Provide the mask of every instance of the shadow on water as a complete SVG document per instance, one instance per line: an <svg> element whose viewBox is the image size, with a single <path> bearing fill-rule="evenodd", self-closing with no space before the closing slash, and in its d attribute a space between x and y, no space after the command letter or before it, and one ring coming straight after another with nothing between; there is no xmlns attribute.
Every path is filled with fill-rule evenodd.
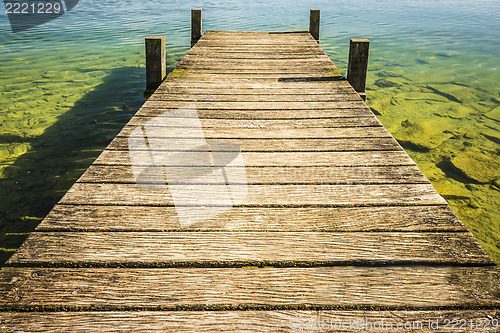
<svg viewBox="0 0 500 333"><path fill-rule="evenodd" d="M7 141L29 143L30 150L18 158L14 163L3 170L4 177L0 179L0 267L8 259L43 218L107 145L143 103L144 69L139 67L125 67L111 70L109 75L104 78L104 82L83 97L67 112L58 116L57 122L35 139L28 139L12 136L2 138Z"/></svg>

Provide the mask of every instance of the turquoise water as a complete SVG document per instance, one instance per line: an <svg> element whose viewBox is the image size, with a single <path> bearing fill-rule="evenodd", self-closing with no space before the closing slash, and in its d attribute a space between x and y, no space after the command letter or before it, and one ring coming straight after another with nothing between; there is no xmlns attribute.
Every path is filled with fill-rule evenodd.
<svg viewBox="0 0 500 333"><path fill-rule="evenodd" d="M82 0L71 12L47 24L19 33L11 33L5 12L0 12L0 256L7 258L143 103L144 77L144 36L164 34L167 38L168 65L171 70L188 50L190 42L190 8L203 8L204 30L308 30L309 8L321 8L321 46L345 74L349 38L368 38L372 41L368 78L368 103L383 123L403 145L428 177L496 261L500 262L500 27L500 1L407 1L381 0L347 1L279 1L272 4L262 1L116 1Z"/></svg>

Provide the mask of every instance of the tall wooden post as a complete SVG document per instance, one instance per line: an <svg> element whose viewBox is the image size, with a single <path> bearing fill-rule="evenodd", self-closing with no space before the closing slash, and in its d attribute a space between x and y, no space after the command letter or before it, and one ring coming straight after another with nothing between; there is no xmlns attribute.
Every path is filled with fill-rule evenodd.
<svg viewBox="0 0 500 333"><path fill-rule="evenodd" d="M309 31L314 38L318 41L319 41L319 37L320 19L320 9L311 9L310 12L310 24Z"/></svg>
<svg viewBox="0 0 500 333"><path fill-rule="evenodd" d="M366 85L366 79L368 63L369 48L370 42L368 39L350 39L350 45L347 78L349 82L355 90L359 93L362 98L366 101L366 95L365 91Z"/></svg>
<svg viewBox="0 0 500 333"><path fill-rule="evenodd" d="M145 39L146 63L146 90L145 94L151 93L162 83L166 76L166 57L165 44L166 38L163 36L150 36Z"/></svg>
<svg viewBox="0 0 500 333"><path fill-rule="evenodd" d="M202 9L192 9L191 14L191 47L201 38L202 34Z"/></svg>

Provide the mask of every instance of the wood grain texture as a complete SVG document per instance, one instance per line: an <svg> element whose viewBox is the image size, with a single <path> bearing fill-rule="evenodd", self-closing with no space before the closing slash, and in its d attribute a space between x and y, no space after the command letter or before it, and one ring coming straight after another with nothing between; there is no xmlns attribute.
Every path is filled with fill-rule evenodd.
<svg viewBox="0 0 500 333"><path fill-rule="evenodd" d="M314 89L295 88L282 85L283 88L279 88L275 86L264 87L258 86L246 86L240 87L233 85L229 86L229 85L220 87L218 86L185 86L177 84L173 84L169 85L163 85L155 91L158 94L181 95L187 94L202 95L232 95L236 94L243 95L260 95L277 96L308 95L326 94L347 93L355 93L351 88L344 86L339 86L321 87Z"/></svg>
<svg viewBox="0 0 500 333"><path fill-rule="evenodd" d="M367 108L350 108L324 109L310 110L302 108L299 105L294 109L281 110L277 109L218 109L202 107L198 105L196 108L199 119L206 119L208 118L219 119L308 119L340 118L347 117L374 117L373 112ZM142 107L138 112L134 118L151 117L161 116L168 117L186 117L188 113L183 109L164 107L166 106L159 106L155 107Z"/></svg>
<svg viewBox="0 0 500 333"><path fill-rule="evenodd" d="M466 320L468 329L472 320L473 326L484 327L480 332L493 332L497 330L491 323L492 320L500 320L499 310L490 310L449 310L427 311L353 311L331 310L307 311L301 310L259 311L180 311L104 312L100 311L86 312L62 312L52 313L48 312L26 313L0 313L0 320L7 331L12 330L35 332L121 332L125 331L142 332L269 332L324 332L328 328L336 332L359 332L366 329L375 333L390 333L403 331L397 325L423 333L438 332L450 332L449 327L445 328L446 323L458 318ZM432 328L437 319L439 324L436 329L429 328L429 321ZM36 327L28 323L37 322Z"/></svg>
<svg viewBox="0 0 500 333"><path fill-rule="evenodd" d="M425 184L429 182L416 166L385 166L383 167L225 167L227 174L244 171L247 177L245 183L254 185L261 184L409 184L420 183ZM101 165L97 164L90 166L78 181L85 183L125 183L132 184L136 182L130 166ZM222 184L222 181L206 176L201 176L194 179L184 179L182 183ZM152 175L162 172L161 167L151 167ZM154 178L146 176L142 177L142 181L154 182ZM183 172L182 166L178 171ZM173 181L168 184L174 184L177 182ZM190 171L186 168L186 172Z"/></svg>
<svg viewBox="0 0 500 333"><path fill-rule="evenodd" d="M204 141L209 145L213 145L217 143L231 143L237 145L242 152L309 152L313 151L326 152L347 152L345 151L357 152L361 155L366 152L368 156L375 151L396 151L401 149L398 143L393 139L388 137L370 138L328 138L324 139L312 138L265 139L249 138L231 138L230 137L217 139L213 138L208 138ZM193 147L193 139L185 138L149 138L148 142L164 149L155 149L155 152L168 151L177 151L186 153L186 149L192 152L197 151L193 148L187 149L187 147ZM113 150L137 150L129 147L129 137L117 136L106 149ZM206 151L206 147L200 144L200 151ZM234 132L235 136L246 134ZM220 131L215 132L220 135L225 135Z"/></svg>
<svg viewBox="0 0 500 333"><path fill-rule="evenodd" d="M283 166L341 166L345 167L350 166L379 166L416 165L414 161L402 150L394 151L335 151L335 148L326 148L327 152L324 152L325 148L321 148L310 146L302 152L282 152L278 151L268 152L247 152L243 151L242 154L245 166L272 166L276 167ZM115 149L121 149L123 150L116 150L107 149L94 161L98 164L121 165L130 165L130 158L128 150L125 146L116 146ZM328 153L328 149L333 150ZM306 141L305 139L300 141Z"/></svg>
<svg viewBox="0 0 500 333"><path fill-rule="evenodd" d="M264 50L260 51L248 52L233 50L234 49L226 50L218 49L216 50L208 48L192 50L185 56L194 57L205 57L208 59L223 59L221 60L247 59L278 60L276 59L287 60L307 60L316 58L320 60L325 59L325 54L321 52L295 52L287 50L276 51L271 53Z"/></svg>
<svg viewBox="0 0 500 333"><path fill-rule="evenodd" d="M294 102L218 102L210 101L206 102L200 101L195 102L177 101L173 101L167 104L166 102L149 100L144 103L144 107L150 108L163 108L167 107L171 109L190 108L194 107L197 109L209 109L232 110L288 110L307 109L311 110L324 109L332 110L333 109L351 109L362 108L366 106L363 101L360 99L356 101L323 102L302 102L298 103ZM140 115L144 115L143 108L141 108L137 114ZM147 114L151 116L152 114Z"/></svg>
<svg viewBox="0 0 500 333"><path fill-rule="evenodd" d="M323 102L358 101L359 97L355 92L338 92L340 93L335 93L316 95L309 95L305 94L301 95L293 94L286 95L280 94L276 95L234 94L229 95L205 94L196 95L198 94L181 95L177 94L173 95L169 94L157 93L154 94L147 100L152 101L163 101L167 102L172 101L183 101L199 103L200 102L260 102L279 102L279 101L300 103L305 102Z"/></svg>
<svg viewBox="0 0 500 333"><path fill-rule="evenodd" d="M261 68L277 65L278 66L283 66L288 64L292 67L298 66L304 69L307 66L311 66L314 68L321 66L332 68L335 66L327 56L316 56L300 59L289 59L285 62L279 58L253 59L255 58L227 58L217 59L216 55L212 56L207 52L201 57L197 55L188 54L178 63L184 66L191 65L199 66L202 65L214 66L212 65L225 66L245 66L249 65L256 66L262 66Z"/></svg>
<svg viewBox="0 0 500 333"><path fill-rule="evenodd" d="M466 232L467 228L447 205L435 206L400 206L378 207L267 207L233 207L229 210L210 218L205 219L203 223L195 223L183 227L179 224L175 207L127 206L62 205L58 204L38 226L36 231L87 231L91 230L112 231L263 231L319 231L342 232L394 232L398 231L417 232L445 231L452 232Z"/></svg>
<svg viewBox="0 0 500 333"><path fill-rule="evenodd" d="M494 264L470 233L431 233L347 232L341 233L321 232L167 232L33 232L14 255L7 261L6 265L27 266L53 266L57 267L74 266L179 267L202 266L206 267L257 266L314 266L321 265L348 266L356 265L367 266L431 264L464 265L490 265ZM227 223L238 224L237 219Z"/></svg>
<svg viewBox="0 0 500 333"><path fill-rule="evenodd" d="M207 81L198 86L193 86L190 81L185 82L179 81L173 82L169 80L163 82L161 86L156 90L159 92L169 91L173 89L189 89L192 91L206 90L224 92L231 91L242 93L248 93L249 91L262 92L267 91L273 94L289 94L294 91L301 92L302 94L313 93L316 91L322 92L349 91L354 91L347 80L324 81L314 81L298 82L290 81L282 82L274 80L259 80L257 81L228 79L224 81Z"/></svg>
<svg viewBox="0 0 500 333"><path fill-rule="evenodd" d="M378 184L376 185L231 185L230 191L242 198L242 205L251 206L271 205L276 206L302 206L309 205L332 206L391 205L416 205L445 204L446 202L436 191L431 184ZM158 205L162 206L175 205L171 193L175 193L177 205L197 207L198 210L203 206L227 206L227 185L169 185L164 190L165 184L158 184L157 189L146 188L133 184L113 184L75 183L59 202L66 204L126 205Z"/></svg>
<svg viewBox="0 0 500 333"><path fill-rule="evenodd" d="M200 124L203 129L210 128L219 129L238 129L242 128L255 129L269 129L312 128L332 128L355 127L375 127L382 126L378 120L373 116L364 116L362 117L340 117L330 118L308 119L234 119L200 118ZM177 117L161 116L167 118L157 122L162 126L167 127L192 127L193 125L188 118ZM126 126L138 126L144 124L155 117L133 117Z"/></svg>
<svg viewBox="0 0 500 333"><path fill-rule="evenodd" d="M162 125L167 121L155 119L155 123L151 125L147 123L144 125L156 128L153 135L147 136L150 142L156 139L184 138L189 139L201 138L208 139L295 139L326 138L334 139L343 138L393 138L385 128L380 126L368 127L338 128L269 128L265 129L259 128L219 128L213 129L209 128L203 129L203 132L194 130L181 130L173 131ZM131 134L132 130L137 127L126 126L116 137L143 137L143 135ZM180 123L191 124L194 122L185 120ZM158 126L154 124L161 122ZM184 146L179 145L180 149ZM198 135L203 134L203 136Z"/></svg>
<svg viewBox="0 0 500 333"><path fill-rule="evenodd" d="M210 70L190 69L176 68L166 76L170 79L179 78L184 80L190 78L195 81L212 80L223 80L228 79L235 80L249 79L253 80L266 79L272 79L273 81L294 80L335 80L343 78L338 70L332 70L328 69L322 70L315 70L306 72L301 70L285 71L264 70L260 71L250 69L244 70Z"/></svg>
<svg viewBox="0 0 500 333"><path fill-rule="evenodd" d="M83 269L3 268L0 283L0 304L4 307L27 309L110 309L173 310L190 309L194 310L213 309L297 309L301 308L326 309L345 308L355 310L362 306L376 308L438 310L444 307L464 308L495 307L500 306L499 289L500 283L499 270L495 267L444 267L440 268L420 267L316 267L312 268L264 268L256 269L246 268L116 269Z"/></svg>

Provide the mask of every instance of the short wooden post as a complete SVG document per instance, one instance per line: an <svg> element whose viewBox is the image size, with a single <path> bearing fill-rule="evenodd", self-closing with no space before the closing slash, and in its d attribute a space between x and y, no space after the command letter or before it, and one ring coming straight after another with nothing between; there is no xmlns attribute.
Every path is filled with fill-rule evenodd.
<svg viewBox="0 0 500 333"><path fill-rule="evenodd" d="M310 12L310 24L309 31L314 38L318 41L319 41L319 37L320 19L320 9L311 9Z"/></svg>
<svg viewBox="0 0 500 333"><path fill-rule="evenodd" d="M192 9L191 14L191 47L195 45L202 35L202 9Z"/></svg>
<svg viewBox="0 0 500 333"><path fill-rule="evenodd" d="M145 39L146 61L146 92L153 92L162 83L166 76L166 55L165 46L166 38L163 36L150 36Z"/></svg>
<svg viewBox="0 0 500 333"><path fill-rule="evenodd" d="M355 90L359 93L362 98L366 101L366 96L365 92L366 84L366 79L368 63L369 48L370 42L368 39L350 39L350 45L347 78L349 82Z"/></svg>

